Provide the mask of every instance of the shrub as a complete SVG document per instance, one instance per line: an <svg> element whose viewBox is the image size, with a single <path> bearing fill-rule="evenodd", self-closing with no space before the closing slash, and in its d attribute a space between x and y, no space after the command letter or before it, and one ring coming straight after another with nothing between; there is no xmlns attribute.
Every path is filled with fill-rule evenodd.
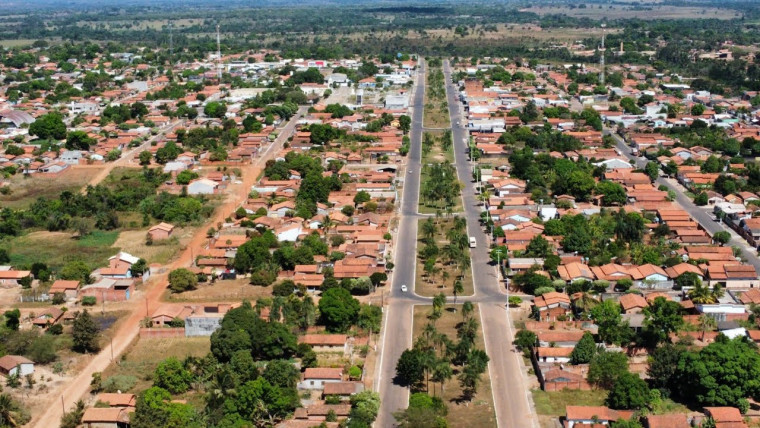
<svg viewBox="0 0 760 428"><path fill-rule="evenodd" d="M136 384L138 379L134 376L128 375L115 375L108 378L102 382L101 387L104 392L114 393L118 391L126 392L132 389Z"/></svg>
<svg viewBox="0 0 760 428"><path fill-rule="evenodd" d="M84 306L94 306L97 302L97 301L96 297L92 296L86 296L81 299L81 304Z"/></svg>

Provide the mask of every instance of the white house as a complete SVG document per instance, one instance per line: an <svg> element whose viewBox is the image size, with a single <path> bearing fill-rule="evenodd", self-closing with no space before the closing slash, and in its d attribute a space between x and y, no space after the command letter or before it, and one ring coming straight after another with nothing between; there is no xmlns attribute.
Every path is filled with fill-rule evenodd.
<svg viewBox="0 0 760 428"><path fill-rule="evenodd" d="M7 355L0 358L0 370L4 374L10 376L15 375L21 377L34 373L34 362L22 356L12 355Z"/></svg>
<svg viewBox="0 0 760 428"><path fill-rule="evenodd" d="M343 369L339 368L307 368L303 375L303 380L298 385L298 389L319 390L323 389L326 383L330 383L341 382L343 377L342 373Z"/></svg>
<svg viewBox="0 0 760 428"><path fill-rule="evenodd" d="M187 192L189 195L204 194L214 194L219 184L212 180L206 178L202 178L193 181L189 184L187 188Z"/></svg>
<svg viewBox="0 0 760 428"><path fill-rule="evenodd" d="M634 167L628 161L621 159L617 158L608 159L600 162L594 163L595 166L604 166L607 170L624 169L631 169Z"/></svg>

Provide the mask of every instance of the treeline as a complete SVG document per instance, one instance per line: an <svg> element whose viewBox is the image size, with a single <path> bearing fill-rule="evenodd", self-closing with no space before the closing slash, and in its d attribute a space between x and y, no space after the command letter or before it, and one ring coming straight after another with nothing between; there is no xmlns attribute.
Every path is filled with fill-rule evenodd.
<svg viewBox="0 0 760 428"><path fill-rule="evenodd" d="M317 309L309 297L277 302L259 300L254 307L248 301L224 315L221 326L211 337L211 352L204 358L188 357L181 361L175 358L169 358L160 363L152 376L154 386L138 394L137 404L131 423L137 428L194 427L272 426L291 416L300 403L297 385L301 377L301 370L316 366L317 356L308 344L298 344L296 332L317 321ZM345 426L352 428L369 428L379 412L379 396L373 392L367 391L352 396L350 416ZM196 398L186 403L172 400L173 396L180 395ZM323 316L327 310L320 300L319 309ZM268 319L262 318L265 309L270 311ZM331 396L328 403L339 404Z"/></svg>
<svg viewBox="0 0 760 428"><path fill-rule="evenodd" d="M0 212L0 238L20 235L24 229L44 228L50 231L74 230L83 235L89 233L92 227L103 230L111 230L121 227L119 212L142 212L144 225L150 224L150 218L175 223L188 223L210 216L214 208L204 204L205 198L185 195L174 195L163 192L157 195L155 190L169 177L158 169L145 168L141 172L127 173L118 181L87 187L84 193L62 192L58 198L40 198L26 209L16 210L5 208Z"/></svg>

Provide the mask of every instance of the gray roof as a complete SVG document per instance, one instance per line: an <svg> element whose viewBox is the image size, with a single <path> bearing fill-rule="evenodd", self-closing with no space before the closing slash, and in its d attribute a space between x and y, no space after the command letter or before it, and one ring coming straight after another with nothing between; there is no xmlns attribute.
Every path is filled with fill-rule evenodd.
<svg viewBox="0 0 760 428"><path fill-rule="evenodd" d="M35 118L28 113L24 111L18 110L0 110L0 117L5 117L13 122L15 126L19 127L21 124L26 123L30 124L34 122Z"/></svg>

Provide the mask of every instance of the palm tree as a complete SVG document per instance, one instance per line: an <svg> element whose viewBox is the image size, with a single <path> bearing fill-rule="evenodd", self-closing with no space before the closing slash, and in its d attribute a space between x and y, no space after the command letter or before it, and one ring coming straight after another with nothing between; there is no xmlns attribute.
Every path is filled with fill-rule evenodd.
<svg viewBox="0 0 760 428"><path fill-rule="evenodd" d="M474 311L474 307L472 303L468 301L467 301L463 303L462 311L463 319L465 320L472 315L473 311Z"/></svg>
<svg viewBox="0 0 760 428"><path fill-rule="evenodd" d="M451 365L449 361L444 359L438 361L433 370L432 381L440 383L441 387L441 396L443 396L445 392L444 389L444 383L449 380L453 377L453 371Z"/></svg>
<svg viewBox="0 0 760 428"><path fill-rule="evenodd" d="M459 293L460 294L464 292L463 283L459 280L458 280L454 282L453 289L453 293L455 298L454 302L456 306L457 301L457 297Z"/></svg>
<svg viewBox="0 0 760 428"><path fill-rule="evenodd" d="M702 331L702 335L701 340L704 341L705 334L708 329L712 331L713 329L717 327L717 321L713 317L703 314L699 316L698 320Z"/></svg>
<svg viewBox="0 0 760 428"><path fill-rule="evenodd" d="M14 413L16 410L16 406L11 396L5 392L0 395L0 426L4 426L17 427L18 425L14 417Z"/></svg>
<svg viewBox="0 0 760 428"><path fill-rule="evenodd" d="M426 221L422 223L422 233L424 238L429 241L433 239L437 231L437 228L432 218L428 217Z"/></svg>
<svg viewBox="0 0 760 428"><path fill-rule="evenodd" d="M455 216L454 219L452 229L457 231L462 232L466 230L466 219L463 217Z"/></svg>
<svg viewBox="0 0 760 428"><path fill-rule="evenodd" d="M446 284L446 283L450 277L449 271L445 270L442 272L442 288L445 288Z"/></svg>
<svg viewBox="0 0 760 428"><path fill-rule="evenodd" d="M437 360L433 351L426 352L422 352L420 357L423 368L424 369L426 385L426 391L429 391L429 377L436 364Z"/></svg>
<svg viewBox="0 0 760 428"><path fill-rule="evenodd" d="M441 313L446 303L447 299L445 295L446 294L440 293L433 297L432 305L433 307L433 312L436 313L436 312Z"/></svg>
<svg viewBox="0 0 760 428"><path fill-rule="evenodd" d="M430 347L431 342L432 342L438 333L434 323L427 322L420 337L424 339L426 347Z"/></svg>
<svg viewBox="0 0 760 428"><path fill-rule="evenodd" d="M460 272L460 276L464 278L464 275L465 271L471 267L471 260L468 254L464 253L463 254L459 261Z"/></svg>
<svg viewBox="0 0 760 428"><path fill-rule="evenodd" d="M717 297L710 288L700 281L697 282L692 290L690 290L688 294L691 300L696 304L711 304L717 302Z"/></svg>

